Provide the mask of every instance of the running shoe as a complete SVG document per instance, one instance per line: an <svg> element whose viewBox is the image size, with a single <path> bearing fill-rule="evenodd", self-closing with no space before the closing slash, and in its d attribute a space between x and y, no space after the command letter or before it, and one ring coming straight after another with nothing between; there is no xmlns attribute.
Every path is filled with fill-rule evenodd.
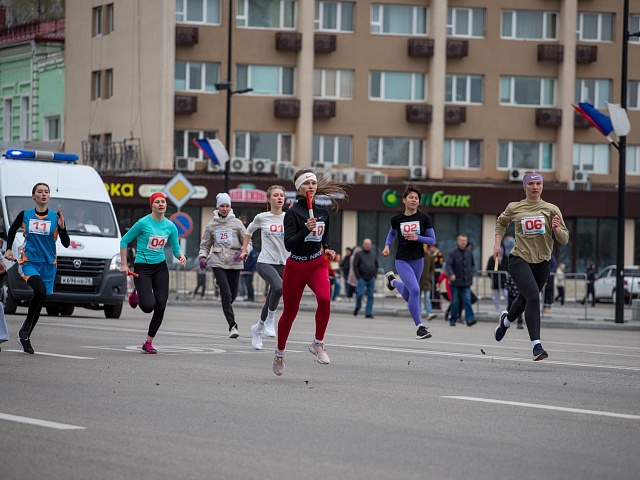
<svg viewBox="0 0 640 480"><path fill-rule="evenodd" d="M416 337L416 339L426 339L431 337L432 336L430 332L428 332L427 328L422 325L420 325L417 330Z"/></svg>
<svg viewBox="0 0 640 480"><path fill-rule="evenodd" d="M276 337L275 326L274 327L275 319L276 318L270 318L268 316L265 322L264 335L267 337Z"/></svg>
<svg viewBox="0 0 640 480"><path fill-rule="evenodd" d="M427 320L430 321L434 319L437 315L435 313L431 313L427 315Z"/></svg>
<svg viewBox="0 0 640 480"><path fill-rule="evenodd" d="M356 316L358 315L360 308L356 307L353 312L353 315Z"/></svg>
<svg viewBox="0 0 640 480"><path fill-rule="evenodd" d="M31 345L30 340L28 339L23 340L22 338L18 337L19 341L23 348L23 353L33 355L35 352Z"/></svg>
<svg viewBox="0 0 640 480"><path fill-rule="evenodd" d="M495 335L495 340L499 342L503 339L506 333L507 327L504 326L503 320L506 319L508 312L505 310L500 314L499 319L499 325L495 328L494 337Z"/></svg>
<svg viewBox="0 0 640 480"><path fill-rule="evenodd" d="M326 352L324 342L318 343L313 342L308 346L309 351L317 357L317 362L321 364L329 364L330 360Z"/></svg>
<svg viewBox="0 0 640 480"><path fill-rule="evenodd" d="M478 322L474 319L468 322L466 322L467 326L470 327L476 324Z"/></svg>
<svg viewBox="0 0 640 480"><path fill-rule="evenodd" d="M29 332L31 329L31 324L24 322L21 328L18 333L19 338L22 340L28 340L29 338Z"/></svg>
<svg viewBox="0 0 640 480"><path fill-rule="evenodd" d="M549 357L547 353L543 348L541 344L536 344L533 348L533 361L537 361L543 360Z"/></svg>
<svg viewBox="0 0 640 480"><path fill-rule="evenodd" d="M136 289L134 289L131 293L128 300L130 306L134 309L138 306L138 294Z"/></svg>
<svg viewBox="0 0 640 480"><path fill-rule="evenodd" d="M393 285L393 281L397 279L396 278L395 275L393 271L390 271L385 274L387 281L387 288L390 290L394 290L395 288Z"/></svg>
<svg viewBox="0 0 640 480"><path fill-rule="evenodd" d="M285 365L284 356L280 356L276 353L274 356L273 365L273 371L277 376L281 376L284 372L285 368Z"/></svg>
<svg viewBox="0 0 640 480"><path fill-rule="evenodd" d="M152 345L152 343L147 340L148 341L145 341L141 348L142 348L142 353L149 354L157 354L157 349L155 349Z"/></svg>
<svg viewBox="0 0 640 480"><path fill-rule="evenodd" d="M253 348L257 350L261 350L263 345L262 340L262 335L264 327L264 324L257 323L251 327L252 339L252 344Z"/></svg>
<svg viewBox="0 0 640 480"><path fill-rule="evenodd" d="M229 331L229 338L237 338L239 337L239 333L237 327L237 325L234 325Z"/></svg>
<svg viewBox="0 0 640 480"><path fill-rule="evenodd" d="M374 317L374 315L372 314L369 314L365 315L365 318L369 319L373 319Z"/></svg>

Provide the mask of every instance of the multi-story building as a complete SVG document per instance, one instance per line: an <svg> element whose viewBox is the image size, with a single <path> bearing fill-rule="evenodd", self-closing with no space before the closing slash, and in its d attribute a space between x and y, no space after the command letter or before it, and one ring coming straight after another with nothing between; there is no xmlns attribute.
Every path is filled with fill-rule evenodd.
<svg viewBox="0 0 640 480"><path fill-rule="evenodd" d="M589 102L606 113L606 102L620 103L622 88L623 3L604 0L494 0L377 0L340 1L304 0L67 0L65 149L83 152L86 161L98 159L107 183L119 197L113 199L126 223L142 212L151 187L166 183L176 169L194 171L186 175L199 191L185 207L195 216L196 230L211 216L211 194L223 189L222 174L211 169L191 140L199 137L222 138L233 157L231 185L250 184L261 190L298 167L320 166L334 170L333 176L354 184L335 222L337 247L346 247L370 236L381 251L391 215L398 210L392 200L408 180L420 184L444 250L453 246L456 232L467 232L477 248L477 265L484 265L492 246L494 220L508 202L523 197L520 182L525 169L542 170L546 181L545 198L561 205L574 241L557 252L571 271L582 271L586 260L614 264L618 168L618 152L572 108L572 103ZM640 263L640 133L635 127L627 137L625 247L626 263ZM629 38L627 109L632 126L640 123L640 39ZM630 0L629 32L640 31L640 0ZM127 141L139 148L138 163L126 163L126 147L114 150L111 145ZM252 216L250 197L237 194L237 208ZM188 238L192 249L198 238Z"/></svg>

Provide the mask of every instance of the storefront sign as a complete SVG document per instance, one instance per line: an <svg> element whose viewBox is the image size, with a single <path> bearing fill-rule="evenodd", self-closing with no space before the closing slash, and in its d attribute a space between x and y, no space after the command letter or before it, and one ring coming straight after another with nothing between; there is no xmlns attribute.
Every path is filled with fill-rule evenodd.
<svg viewBox="0 0 640 480"><path fill-rule="evenodd" d="M135 189L133 183L109 183L105 182L105 187L111 198L112 197L133 197Z"/></svg>
<svg viewBox="0 0 640 480"><path fill-rule="evenodd" d="M229 190L230 197L233 202L248 203L256 203L265 204L267 201L266 191L258 189L252 184L239 184L238 188Z"/></svg>
<svg viewBox="0 0 640 480"><path fill-rule="evenodd" d="M445 194L443 190L439 190L431 194L422 194L420 202L420 206L426 206L450 208L470 208L470 201L471 195L463 195ZM382 202L385 207L393 208L401 203L401 195L396 190L388 189L382 193Z"/></svg>

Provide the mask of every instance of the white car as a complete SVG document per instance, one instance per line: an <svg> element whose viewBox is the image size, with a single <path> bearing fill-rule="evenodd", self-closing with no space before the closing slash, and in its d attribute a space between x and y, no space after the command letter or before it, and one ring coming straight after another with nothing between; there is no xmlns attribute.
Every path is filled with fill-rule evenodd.
<svg viewBox="0 0 640 480"><path fill-rule="evenodd" d="M610 265L599 272L596 278L594 285L596 301L606 300L615 302L616 278L616 265ZM629 303L631 299L640 298L640 266L624 266L624 280L625 302Z"/></svg>

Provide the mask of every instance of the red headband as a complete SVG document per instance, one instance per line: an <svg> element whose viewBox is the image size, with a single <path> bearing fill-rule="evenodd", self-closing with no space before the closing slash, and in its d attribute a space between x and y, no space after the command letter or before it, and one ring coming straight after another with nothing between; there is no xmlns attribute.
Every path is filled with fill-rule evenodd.
<svg viewBox="0 0 640 480"><path fill-rule="evenodd" d="M156 198L164 198L166 201L166 196L161 192L155 192L157 193L153 193L150 198L150 206L152 205Z"/></svg>

